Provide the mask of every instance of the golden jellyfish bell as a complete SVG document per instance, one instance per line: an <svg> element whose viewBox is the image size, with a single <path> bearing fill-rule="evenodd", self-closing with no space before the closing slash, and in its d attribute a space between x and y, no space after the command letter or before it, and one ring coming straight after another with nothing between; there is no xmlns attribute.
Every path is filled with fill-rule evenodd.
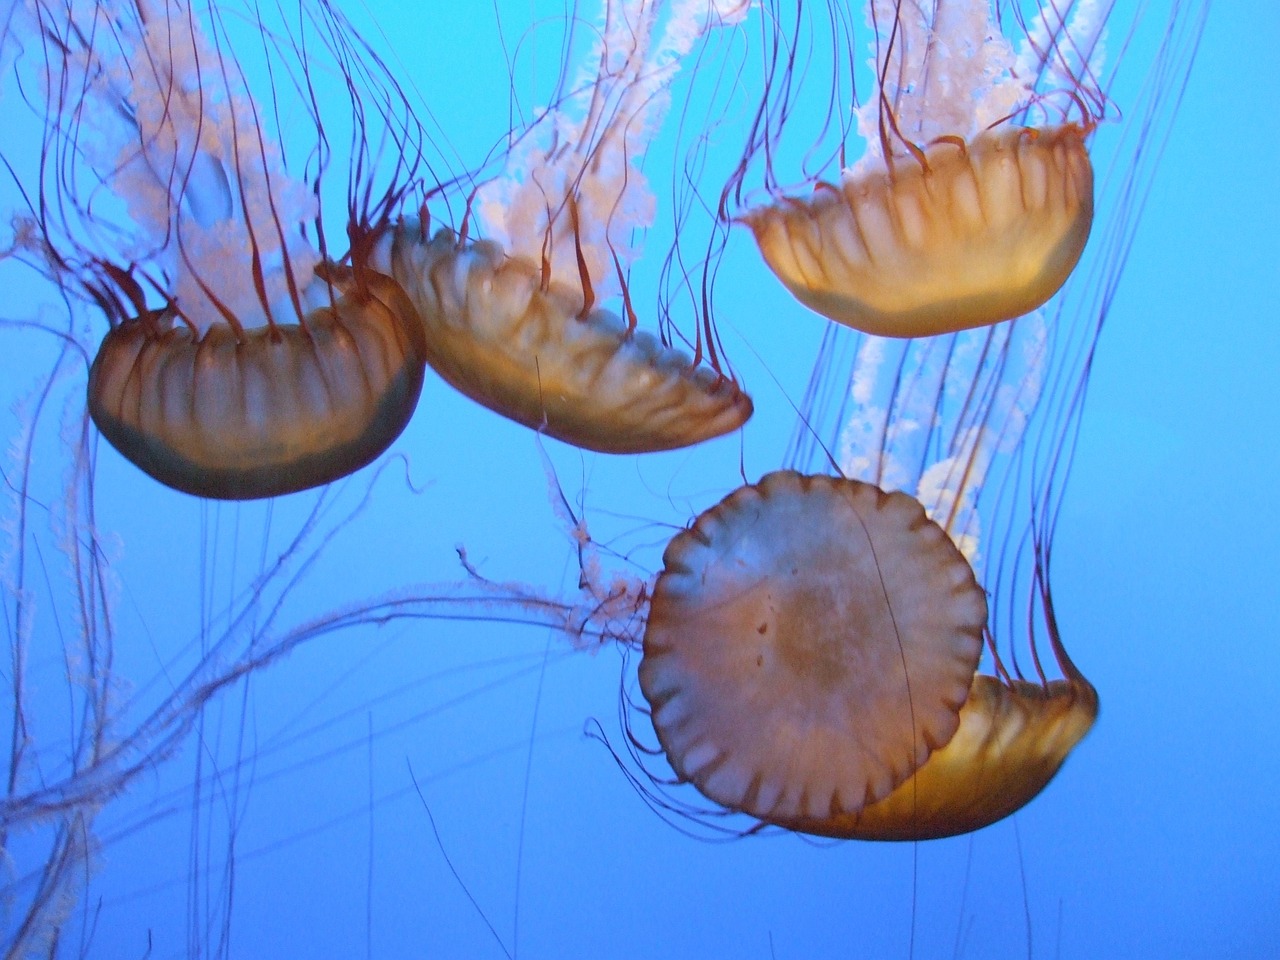
<svg viewBox="0 0 1280 960"><path fill-rule="evenodd" d="M366 272L362 290L348 269L328 268L333 303L309 311L299 323L264 326L238 332L219 323L200 335L175 320L172 311L147 315L116 325L103 340L89 374L88 410L103 436L127 459L164 485L204 498L245 499L283 495L334 481L370 463L399 436L413 414L424 380L425 346L416 312L394 280Z"/></svg>
<svg viewBox="0 0 1280 960"><path fill-rule="evenodd" d="M616 314L596 307L583 313L581 290L554 284L544 287L535 268L486 241L460 245L451 231L441 231L429 242L422 242L420 225L411 221L395 228L386 266L402 283L422 317L427 361L454 388L506 417L578 447L616 454L651 452L688 446L737 429L752 415L752 400L731 380L693 362L682 352L664 345L647 332L631 332Z"/></svg>
<svg viewBox="0 0 1280 960"><path fill-rule="evenodd" d="M1071 751L1089 731L1098 714L1098 697L1092 685L1078 671L1067 679L1043 684L977 674L961 711L957 733L890 795L855 814L780 823L792 829L839 838L871 840L914 840L935 839L975 831L1003 819L1028 804L1050 783Z"/></svg>
<svg viewBox="0 0 1280 960"><path fill-rule="evenodd" d="M890 794L955 733L981 650L987 610L985 598L961 552L912 498L855 481L778 471L727 496L669 544L652 599L638 678L661 746L676 773L717 803L770 823L807 825L856 814Z"/></svg>
<svg viewBox="0 0 1280 960"><path fill-rule="evenodd" d="M1098 695L1067 657L1054 632L1052 643L1066 679L1042 683L975 673L987 619L986 598L961 552L914 498L856 481L782 471L734 492L669 544L652 597L638 677L659 743L676 775L719 805L786 829L842 839L929 840L981 829L1022 808L1043 790L1097 717Z"/></svg>
<svg viewBox="0 0 1280 960"><path fill-rule="evenodd" d="M324 164L309 182L289 173L283 147L268 135L270 113L249 89L218 7L206 8L209 25L182 3L133 5L90 5L58 13L39 5L29 12L47 38L41 70L50 89L82 91L76 99L52 99L45 119L47 140L75 144L50 153L62 164L43 177L38 227L55 280L105 313L111 326L100 345L88 379L88 410L101 433L125 458L163 484L197 496L222 499L270 497L320 485L357 471L382 453L402 431L415 409L425 371L423 333L415 309L393 280L370 269L367 256L414 164L412 130L381 196L367 182L353 183L347 228L353 250L338 264L327 254L319 206ZM353 139L359 168L374 167L364 133L367 111L352 109ZM310 42L281 29L266 53L298 52ZM331 38L348 26L331 6L320 4L312 28L327 22ZM317 138L325 135L316 101L307 104ZM356 70L349 49L336 52L346 70ZM355 76L343 74L349 97L359 97ZM269 90L272 110L283 110L278 90ZM376 84L375 73L361 69L357 76Z"/></svg>
<svg viewBox="0 0 1280 960"><path fill-rule="evenodd" d="M1069 124L1042 130L1006 127L982 133L971 140L944 139L886 169L870 170L844 180L838 187L821 185L808 200L785 199L745 214L767 265L802 304L831 319L867 333L898 337L929 336L1011 319L1040 307L1061 287L1078 262L1090 233L1093 211L1093 174L1082 127Z"/></svg>
<svg viewBox="0 0 1280 960"><path fill-rule="evenodd" d="M758 123L746 155L724 194L737 196L755 156L765 157L768 201L751 203L735 219L750 226L766 264L801 303L832 320L873 335L906 338L933 336L1014 319L1044 305L1061 287L1079 261L1092 229L1095 179L1086 142L1108 104L1098 79L1107 11L1081 4L1064 14L1050 7L1000 20L988 0L912 3L901 0L866 0L874 77L870 84L849 74L855 42L844 17L831 17L836 68L852 97L869 86L873 91L852 114L866 150L857 162L844 166L846 142L855 136L854 124L841 120L835 146L823 140L832 132L824 128L811 153L840 161L833 183L811 174L803 182L812 192L773 183L773 158L793 111L791 82L771 76L762 115L783 117L767 129ZM1016 48L1001 30L1011 23L1025 31Z"/></svg>

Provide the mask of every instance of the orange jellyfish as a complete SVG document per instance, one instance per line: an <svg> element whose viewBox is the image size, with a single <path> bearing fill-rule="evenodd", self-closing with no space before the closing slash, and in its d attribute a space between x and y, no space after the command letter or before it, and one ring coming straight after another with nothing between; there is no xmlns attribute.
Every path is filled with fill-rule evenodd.
<svg viewBox="0 0 1280 960"><path fill-rule="evenodd" d="M1044 683L974 673L987 631L987 603L964 556L915 499L856 481L782 472L736 491L670 543L652 597L638 678L659 743L677 777L724 807L791 830L834 837L876 840L932 839L977 830L1021 808L1042 791L1097 715L1097 694L1065 655L1045 593L1047 624L1064 678Z"/></svg>
<svg viewBox="0 0 1280 960"><path fill-rule="evenodd" d="M210 30L183 0L104 2L84 7L36 4L29 31L41 39L48 96L42 200L38 215L39 257L60 282L99 307L111 325L89 373L88 408L101 433L129 461L171 488L203 497L237 499L274 496L327 483L367 465L393 442L413 414L426 366L421 328L414 308L395 283L369 268L370 245L400 195L395 185L361 211L371 191L357 179L375 161L357 129L350 221L351 254L339 263L329 258L319 211L327 155L316 98L303 106L314 122L308 139L322 143L308 181L289 174L282 149L266 132L278 118L250 95L219 11L207 8ZM295 86L316 96L316 82L304 69ZM413 165L410 144L395 173ZM278 90L268 102L274 111L283 109ZM352 52L335 50L335 59L346 63ZM320 18L339 16L321 3Z"/></svg>
<svg viewBox="0 0 1280 960"><path fill-rule="evenodd" d="M854 481L780 471L736 491L670 542L652 597L638 679L660 742L676 774L721 805L791 828L826 833L833 819L853 815L888 796L940 747L952 740L981 650L987 611L985 598L961 552L911 497Z"/></svg>
<svg viewBox="0 0 1280 960"><path fill-rule="evenodd" d="M934 335L1011 319L1043 305L1062 285L1082 255L1093 220L1093 172L1086 142L1107 104L1097 78L1108 8L1095 4L1042 5L1027 14L1015 8L998 20L989 0L914 3L903 0L867 0L875 73L872 90L855 115L867 151L857 163L844 167L846 122L840 118L837 185L812 176L813 193L803 198L773 182L773 169L765 170L770 202L749 207L740 218L751 228L767 265L801 303L830 319L869 333L900 338ZM751 156L777 137L790 105L783 103L762 111L747 156L725 194L737 192ZM837 63L851 64L853 42L846 29L833 30ZM1017 53L1001 31L1014 26L1025 32ZM771 83L785 98L791 96L791 83ZM844 17L832 14L830 24L844 27Z"/></svg>
<svg viewBox="0 0 1280 960"><path fill-rule="evenodd" d="M459 391L504 416L579 447L611 453L638 453L683 447L736 430L752 415L752 401L722 369L712 336L699 343L692 358L647 332L640 332L625 276L637 252L631 235L653 221L655 200L640 166L647 144L658 132L680 62L709 30L741 21L749 5L738 0L681 0L668 6L651 0L606 0L604 18L582 79L512 142L503 176L485 183L468 201L487 237L476 242L446 229L429 238L426 221L406 221L380 244L375 264L402 284L423 318L430 366ZM628 320L597 304L620 295Z"/></svg>
<svg viewBox="0 0 1280 960"><path fill-rule="evenodd" d="M917 479L920 501L858 481L778 473L733 493L670 543L653 592L638 678L659 743L676 775L722 806L792 830L833 837L878 840L930 839L978 830L1021 808L1042 791L1097 717L1098 695L1068 656L1059 636L1047 579L1048 550L1036 539L1028 616L1038 611L1044 633L1063 677L1049 680L1032 645L1037 680L1026 680L1003 662L988 625L987 605L966 558L978 550L975 502L997 446L1018 430L1005 419L1003 434L990 425L965 426L959 436L926 429L920 449L948 441L953 454L930 464ZM894 454L914 451L916 427L908 402L877 438L886 445L873 479L888 484L903 480ZM916 368L896 384L917 402L949 374L936 364L933 378ZM1012 421L1039 387L1034 371L1019 367L1033 386L1006 411ZM985 638L993 672L975 673ZM851 453L846 464L855 473L863 463ZM867 350L867 359L882 363L883 351Z"/></svg>

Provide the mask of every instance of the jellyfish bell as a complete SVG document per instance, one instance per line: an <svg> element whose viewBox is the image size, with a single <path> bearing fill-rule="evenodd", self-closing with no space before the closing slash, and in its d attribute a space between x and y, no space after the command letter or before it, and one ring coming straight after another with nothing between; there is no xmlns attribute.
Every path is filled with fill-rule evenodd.
<svg viewBox="0 0 1280 960"><path fill-rule="evenodd" d="M1027 26L1027 34L1016 56L987 0L918 4L892 0L868 0L868 22L872 26L876 92L856 113L868 150L860 161L841 170L838 185L813 178L813 195L804 198L772 186L770 202L747 209L739 219L751 228L766 264L800 302L833 320L874 335L901 337L931 336L1011 319L1040 307L1062 286L1082 255L1093 220L1093 171L1086 143L1107 102L1095 80L1106 17L1092 5L1080 4L1068 19L1050 7L1008 20ZM838 34L836 45L852 41Z"/></svg>
<svg viewBox="0 0 1280 960"><path fill-rule="evenodd" d="M576 446L611 454L653 452L692 445L738 429L752 413L752 402L734 381L693 360L644 331L633 331L614 311L584 305L581 289L556 283L544 285L539 269L527 260L509 256L491 241L463 243L447 228L425 242L418 220L399 224L383 243L384 258L377 262L401 282L422 316L427 361L441 377L465 395L519 423Z"/></svg>
<svg viewBox="0 0 1280 960"><path fill-rule="evenodd" d="M921 149L916 157L845 179L839 187L820 186L807 201L783 200L744 215L767 264L801 303L828 318L871 334L906 337L928 336L1010 319L1038 308L1062 286L1081 256L1092 225L1093 176L1082 126L1069 124L1045 129L1007 128L984 132L969 140L941 140Z"/></svg>
<svg viewBox="0 0 1280 960"><path fill-rule="evenodd" d="M104 338L88 375L88 409L101 434L129 461L166 486L208 499L246 499L275 496L332 482L372 462L400 435L413 413L424 379L424 349L416 312L394 280L369 272L361 291L348 268L317 267L317 279L330 278L332 305L315 307L296 321L235 331L229 324L215 324L202 334L192 332L171 307L116 324Z"/></svg>
<svg viewBox="0 0 1280 960"><path fill-rule="evenodd" d="M953 736L981 651L987 609L984 595L961 553L912 498L855 481L778 472L733 493L668 545L651 604L638 678L659 740L676 775L719 804L769 822L806 828L858 813L888 795Z"/></svg>
<svg viewBox="0 0 1280 960"><path fill-rule="evenodd" d="M219 13L209 8L215 30L206 32L193 8L172 0L165 5L101 3L67 13L37 5L32 29L49 39L43 73L51 102L45 136L64 170L43 182L62 201L49 209L73 211L61 223L42 210L40 228L57 278L102 309L111 324L89 372L88 408L101 433L125 458L163 484L201 497L239 499L275 496L331 482L368 464L394 441L412 416L423 381L425 362L420 321L413 306L392 280L369 269L368 250L399 194L396 185L365 210L352 205L350 255L339 263L327 256L317 208L323 164L309 183L288 173L281 148L268 137L261 105L249 92ZM314 221L317 241L303 232ZM321 2L321 16L338 16Z"/></svg>
<svg viewBox="0 0 1280 960"><path fill-rule="evenodd" d="M423 319L429 362L456 389L502 415L579 447L611 453L638 453L684 447L736 430L753 414L752 402L709 350L705 367L701 338L692 357L637 328L625 272L636 255L630 235L653 221L655 199L638 164L669 104L669 89L683 57L713 28L740 22L748 6L739 0L680 0L669 7L644 0L606 0L598 41L581 80L512 140L503 175L483 183L467 201L467 223L474 212L488 237L477 241L445 229L430 236L425 221L405 221L377 249L374 264L405 287ZM621 296L628 319L597 305L611 296Z"/></svg>

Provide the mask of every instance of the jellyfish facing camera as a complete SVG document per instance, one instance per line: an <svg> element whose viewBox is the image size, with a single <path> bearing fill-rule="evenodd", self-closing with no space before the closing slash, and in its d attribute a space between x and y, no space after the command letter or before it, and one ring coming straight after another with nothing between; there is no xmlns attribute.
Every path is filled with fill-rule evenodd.
<svg viewBox="0 0 1280 960"><path fill-rule="evenodd" d="M952 738L981 653L987 606L967 561L914 499L858 482L780 471L733 493L670 543L652 598L638 678L659 740L674 770L711 800L765 821L817 832L831 820L851 816L887 796Z"/></svg>
<svg viewBox="0 0 1280 960"><path fill-rule="evenodd" d="M1089 236L1093 215L1093 170L1085 142L1106 99L1094 85L1106 16L1092 5L1080 4L1067 24L1054 8L1026 16L1029 33L1018 56L1004 38L986 0L921 4L890 0L868 0L868 21L873 30L876 95L856 113L868 152L857 164L842 170L838 186L814 179L813 195L803 199L773 187L771 202L747 210L741 218L752 230L765 261L793 295L811 309L858 330L882 336L923 337L990 324L1030 312L1052 298L1077 264ZM1083 114L1078 123L1067 120L1072 108Z"/></svg>
<svg viewBox="0 0 1280 960"><path fill-rule="evenodd" d="M802 476L787 470L736 491L670 542L653 593L638 678L660 744L677 776L718 804L782 828L838 838L874 840L933 839L980 829L1025 806L1047 785L1097 716L1098 697L1052 633L1053 649L1066 679L1043 684L975 673L986 627L987 601L962 553L915 499L852 480Z"/></svg>
<svg viewBox="0 0 1280 960"><path fill-rule="evenodd" d="M638 453L683 447L736 430L753 414L752 402L710 353L710 367L646 333L638 331L624 275L634 255L630 235L651 222L655 200L638 165L669 104L668 90L682 59L712 27L739 22L748 6L738 0L679 0L662 21L665 5L645 0L607 0L598 44L588 61L598 72L540 116L513 143L504 177L483 184L473 202L489 239L471 242L445 229L431 237L421 221L405 221L377 249L374 266L402 283L423 319L429 364L459 391L504 416L579 447L611 453ZM622 297L629 320L596 305L615 294Z"/></svg>
<svg viewBox="0 0 1280 960"><path fill-rule="evenodd" d="M169 487L207 498L240 499L273 496L324 484L361 468L383 452L404 429L417 403L426 364L417 311L392 280L368 268L368 252L399 192L393 185L369 208L351 207L349 260L337 264L327 255L318 216L323 161L307 183L289 175L280 146L267 137L264 110L247 89L224 22L211 6L214 29L206 32L195 12L178 0L165 3L102 3L75 10L33 6L31 30L47 39L41 72L50 97L45 129L51 166L42 188L58 195L39 210L40 257L61 282L101 308L111 324L89 373L87 406L100 431L125 458ZM313 13L335 25L338 14L321 1ZM349 67L356 51L353 45L340 53ZM164 305L147 305L158 292ZM362 127L353 139L363 148ZM305 228L315 223L314 243Z"/></svg>

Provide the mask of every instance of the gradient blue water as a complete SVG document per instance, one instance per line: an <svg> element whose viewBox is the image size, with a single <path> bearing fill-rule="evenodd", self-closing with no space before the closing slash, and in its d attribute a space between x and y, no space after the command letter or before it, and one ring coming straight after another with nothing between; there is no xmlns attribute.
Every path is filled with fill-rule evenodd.
<svg viewBox="0 0 1280 960"><path fill-rule="evenodd" d="M1274 50L1280 14L1216 7L1093 371L1084 429L1055 546L1054 588L1068 648L1102 695L1102 718L1050 789L1018 816L972 836L914 846L818 843L785 834L713 844L683 836L644 806L602 746L582 733L591 717L616 736L618 652L576 653L544 630L483 622L375 625L312 642L212 703L196 743L147 773L101 814L103 836L84 916L91 957L214 955L226 930L230 957L502 957L576 957L1226 957L1268 957L1280 949L1280 822L1273 802L1280 779L1280 645L1275 623L1280 567L1280 411L1274 384L1280 364L1280 194L1273 168L1280 141L1267 108L1280 81ZM455 544L490 577L565 589L577 580L563 532L546 505L547 478L533 438L429 380L417 417L397 446L418 492L408 489L399 460L376 481L370 505L324 548L303 582L290 591L286 619L299 621L342 601L410 583L459 580ZM740 450L748 478L777 465L822 326L757 269L721 305L729 352L756 393L758 416L747 437L664 458L604 460L548 445L564 489L583 498L600 536L620 530L637 570L652 571L673 523L681 523L738 484ZM203 506L144 481L104 446L99 460L99 528L117 536L118 672L142 699L167 682L160 671L258 565L263 541L282 543L315 498L275 506ZM493 134L467 115L506 73L473 65L467 10L439 16L436 35L414 41L392 8L377 12L401 58L461 151ZM32 370L30 337L5 331L7 383ZM367 473L338 493L323 533L369 489ZM60 666L52 652L39 665L52 688ZM22 839L8 851L22 873Z"/></svg>

